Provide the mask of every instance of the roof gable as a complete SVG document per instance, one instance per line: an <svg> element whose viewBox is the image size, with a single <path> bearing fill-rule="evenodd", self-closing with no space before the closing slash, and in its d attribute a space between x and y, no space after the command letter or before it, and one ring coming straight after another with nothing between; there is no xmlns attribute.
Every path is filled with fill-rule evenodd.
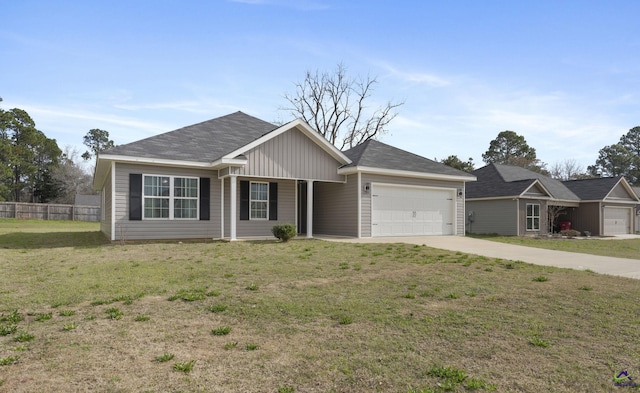
<svg viewBox="0 0 640 393"><path fill-rule="evenodd" d="M454 177L469 181L475 180L474 176L443 164L386 144L376 140L370 139L344 152L344 154L353 162L342 169L345 171L363 169L373 170L377 169L393 171L400 171L406 173L425 174L436 175L444 177Z"/></svg>

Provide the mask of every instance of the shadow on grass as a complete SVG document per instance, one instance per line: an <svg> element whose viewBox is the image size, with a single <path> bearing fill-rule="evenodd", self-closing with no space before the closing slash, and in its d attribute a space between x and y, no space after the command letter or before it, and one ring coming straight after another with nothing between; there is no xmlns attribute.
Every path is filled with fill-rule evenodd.
<svg viewBox="0 0 640 393"><path fill-rule="evenodd" d="M0 249L32 249L55 248L69 247L82 248L90 248L104 245L109 243L102 233L98 231L92 232L47 232L41 233L21 232L17 232L0 235Z"/></svg>

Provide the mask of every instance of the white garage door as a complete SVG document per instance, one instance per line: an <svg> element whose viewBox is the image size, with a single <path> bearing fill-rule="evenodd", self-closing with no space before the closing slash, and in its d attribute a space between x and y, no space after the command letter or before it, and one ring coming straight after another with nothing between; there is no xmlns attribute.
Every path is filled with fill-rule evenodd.
<svg viewBox="0 0 640 393"><path fill-rule="evenodd" d="M410 187L404 187L389 185L374 185L372 187L372 236L379 236L443 235L454 235L454 226L455 190L450 190Z"/></svg>
<svg viewBox="0 0 640 393"><path fill-rule="evenodd" d="M605 207L603 212L604 216L604 235L626 234L630 233L631 225L630 227L632 209L626 208Z"/></svg>

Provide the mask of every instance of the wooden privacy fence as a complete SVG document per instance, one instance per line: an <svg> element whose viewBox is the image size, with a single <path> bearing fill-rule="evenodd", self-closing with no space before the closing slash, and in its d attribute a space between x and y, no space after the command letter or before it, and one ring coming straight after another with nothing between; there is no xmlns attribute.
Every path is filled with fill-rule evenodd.
<svg viewBox="0 0 640 393"><path fill-rule="evenodd" d="M56 204L21 203L19 202L0 202L0 218L34 219L51 220L95 221L96 222L100 221L100 207Z"/></svg>

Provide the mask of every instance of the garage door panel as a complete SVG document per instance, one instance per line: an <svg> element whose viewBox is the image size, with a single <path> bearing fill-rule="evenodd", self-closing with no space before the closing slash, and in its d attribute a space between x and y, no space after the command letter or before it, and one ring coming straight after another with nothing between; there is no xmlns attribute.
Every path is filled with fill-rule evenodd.
<svg viewBox="0 0 640 393"><path fill-rule="evenodd" d="M626 208L605 207L603 211L603 217L604 235L628 234L631 230L631 213L632 209Z"/></svg>
<svg viewBox="0 0 640 393"><path fill-rule="evenodd" d="M454 190L447 190L424 188L381 185L373 185L372 190L372 236L434 235L442 235L453 234L454 202Z"/></svg>

